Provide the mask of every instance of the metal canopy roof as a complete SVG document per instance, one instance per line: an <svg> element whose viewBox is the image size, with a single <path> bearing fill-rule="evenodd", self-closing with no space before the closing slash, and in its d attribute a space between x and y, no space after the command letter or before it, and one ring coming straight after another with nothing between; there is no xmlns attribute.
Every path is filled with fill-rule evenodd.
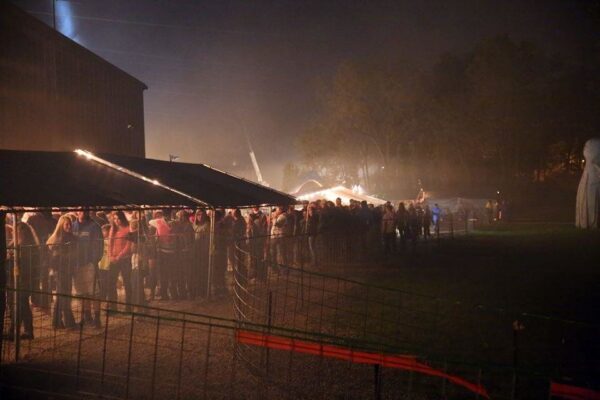
<svg viewBox="0 0 600 400"><path fill-rule="evenodd" d="M73 152L52 152L0 150L0 209L7 211L33 209L88 209L143 208L222 207L285 204L295 204L295 198L279 192L221 172L202 165L176 163L138 158L104 155L109 162L117 164L118 170ZM127 173L127 169L149 178L145 180Z"/></svg>
<svg viewBox="0 0 600 400"><path fill-rule="evenodd" d="M110 162L124 167L137 173L164 183L215 207L243 207L263 205L289 205L297 202L293 196L241 178L220 171L203 164L196 164L146 159L116 155L101 154L100 157Z"/></svg>

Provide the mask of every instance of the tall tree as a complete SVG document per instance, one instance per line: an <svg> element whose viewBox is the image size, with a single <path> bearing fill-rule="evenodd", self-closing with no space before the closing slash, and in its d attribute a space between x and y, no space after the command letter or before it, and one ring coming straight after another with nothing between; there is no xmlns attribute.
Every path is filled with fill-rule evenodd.
<svg viewBox="0 0 600 400"><path fill-rule="evenodd" d="M410 187L421 180L427 188L446 188L477 187L490 188L497 185L518 188L534 180L540 180L548 173L580 168L578 155L585 140L597 133L600 127L600 94L598 57L588 57L585 64L569 62L547 56L527 42L516 42L504 35L480 42L471 52L459 55L447 54L436 63L430 73L417 75L398 62L348 62L341 64L330 85L324 92L322 113L300 141L305 163L319 168L333 180L366 183L371 191L393 197L397 196L402 185Z"/></svg>

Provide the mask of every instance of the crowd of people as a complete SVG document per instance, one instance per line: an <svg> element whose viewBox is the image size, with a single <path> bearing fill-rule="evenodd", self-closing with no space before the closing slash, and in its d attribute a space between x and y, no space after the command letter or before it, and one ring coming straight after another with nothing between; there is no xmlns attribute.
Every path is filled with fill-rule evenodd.
<svg viewBox="0 0 600 400"><path fill-rule="evenodd" d="M119 288L124 292L123 306L126 311L154 300L162 301L192 299L207 295L222 296L228 293L226 278L227 270L235 270L249 281L265 280L270 269L278 272L278 265L294 266L301 262L313 267L323 266L334 242L339 248L342 237L353 239L340 245L357 251L362 257L382 248L387 255L394 252L408 241L414 242L421 236L427 238L439 227L441 211L437 206L400 203L396 209L389 203L377 208L364 202L351 201L347 207L338 199L334 202L320 200L295 206L270 208L199 210L157 210L97 212L78 211L56 215L49 212L32 212L19 215L16 225L16 246L9 242L8 263L19 268L9 268L9 282L21 289L16 296L8 296L9 312L14 316L15 304L19 309L19 322L13 317L11 332L20 332L23 339L33 339L32 305L51 316L54 329L73 329L78 323L95 327L101 327L100 302L107 301L109 308L117 308ZM77 295L80 303L79 321L74 317L71 294ZM15 235L7 223L7 236L10 242ZM209 261L212 266L209 279ZM211 239L213 251L210 255Z"/></svg>

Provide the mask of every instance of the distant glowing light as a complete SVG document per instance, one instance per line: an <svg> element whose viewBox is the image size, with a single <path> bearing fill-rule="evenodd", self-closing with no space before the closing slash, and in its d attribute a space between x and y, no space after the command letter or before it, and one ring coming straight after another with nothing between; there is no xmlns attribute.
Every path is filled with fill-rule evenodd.
<svg viewBox="0 0 600 400"><path fill-rule="evenodd" d="M73 40L78 42L78 36L75 32L75 27L72 9L69 1L62 0L58 0L55 2L56 6L57 28L59 32Z"/></svg>
<svg viewBox="0 0 600 400"><path fill-rule="evenodd" d="M159 181L157 180L152 180L152 183L155 185L160 185Z"/></svg>

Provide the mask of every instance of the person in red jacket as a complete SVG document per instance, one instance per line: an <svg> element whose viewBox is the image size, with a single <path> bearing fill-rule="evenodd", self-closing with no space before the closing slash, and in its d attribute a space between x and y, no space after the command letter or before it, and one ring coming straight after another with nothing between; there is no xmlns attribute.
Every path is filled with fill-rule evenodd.
<svg viewBox="0 0 600 400"><path fill-rule="evenodd" d="M131 312L131 255L132 243L129 239L130 230L128 222L123 211L117 211L112 214L111 223L111 227L109 233L109 255L110 267L109 290L109 300L112 302L118 301L116 284L120 273L122 278L125 290L126 310ZM111 303L111 309L115 309L117 304Z"/></svg>

